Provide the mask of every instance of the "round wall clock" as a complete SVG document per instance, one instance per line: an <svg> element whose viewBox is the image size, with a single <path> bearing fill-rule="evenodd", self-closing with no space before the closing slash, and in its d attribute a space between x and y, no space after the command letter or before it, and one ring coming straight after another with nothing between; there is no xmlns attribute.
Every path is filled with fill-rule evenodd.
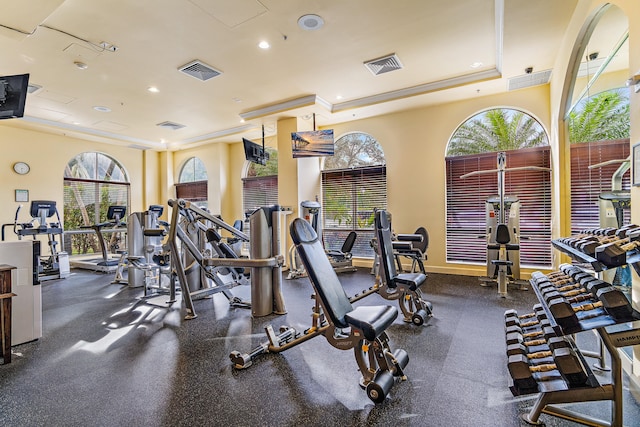
<svg viewBox="0 0 640 427"><path fill-rule="evenodd" d="M30 167L27 163L23 162L16 162L13 166L13 170L18 174L23 175L29 173L30 169Z"/></svg>

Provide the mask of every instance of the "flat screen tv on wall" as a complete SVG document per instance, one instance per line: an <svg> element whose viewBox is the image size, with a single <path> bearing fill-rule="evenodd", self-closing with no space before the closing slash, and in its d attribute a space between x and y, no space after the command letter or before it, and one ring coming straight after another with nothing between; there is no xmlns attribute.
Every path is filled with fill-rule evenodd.
<svg viewBox="0 0 640 427"><path fill-rule="evenodd" d="M292 142L292 148L293 158L327 156L334 156L334 134L333 130L319 130L316 131L292 132L291 136Z"/></svg>
<svg viewBox="0 0 640 427"><path fill-rule="evenodd" d="M245 155L246 160L254 163L259 164L264 166L269 159L269 155L263 147L247 139L243 138L243 143Z"/></svg>
<svg viewBox="0 0 640 427"><path fill-rule="evenodd" d="M23 117L24 113L26 98L28 90L28 86L29 74L22 74L24 75L0 76L0 119L6 119Z"/></svg>

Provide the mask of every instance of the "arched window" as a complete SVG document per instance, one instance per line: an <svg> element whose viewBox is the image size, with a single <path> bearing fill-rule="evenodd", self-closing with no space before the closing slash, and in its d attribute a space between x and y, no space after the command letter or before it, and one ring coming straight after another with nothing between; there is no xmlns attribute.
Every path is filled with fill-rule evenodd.
<svg viewBox="0 0 640 427"><path fill-rule="evenodd" d="M201 207L206 207L208 198L208 178L205 165L198 157L191 157L183 165L179 175L179 179L177 184L175 184L176 190L176 198L183 199L193 202L198 202L197 205Z"/></svg>
<svg viewBox="0 0 640 427"><path fill-rule="evenodd" d="M384 152L375 138L365 133L354 132L343 135L335 141L334 156L325 158L322 177L323 240L327 250L339 250L350 231L357 232L357 239L352 251L353 256L373 258L374 253L370 243L374 236L374 208L387 209L386 170Z"/></svg>
<svg viewBox="0 0 640 427"><path fill-rule="evenodd" d="M630 116L629 93L627 88L614 88L587 97L578 102L567 117L569 133L571 160L571 224L572 234L576 234L587 228L602 227L618 227L625 224L630 224L630 161ZM610 199L605 198L607 194L611 195Z"/></svg>
<svg viewBox="0 0 640 427"><path fill-rule="evenodd" d="M267 147L266 150L269 155L269 159L264 166L251 162L247 162L243 179L243 211L248 212L252 211L260 207L273 205L278 203L278 151Z"/></svg>
<svg viewBox="0 0 640 427"><path fill-rule="evenodd" d="M126 172L122 165L116 160L105 154L94 152L85 152L78 155L69 161L65 168L64 177L64 228L67 235L65 242L67 251L74 254L82 254L92 252L98 252L99 246L93 234L79 233L73 233L81 230L82 227L107 221L107 211L110 205L125 205L129 214L130 198L130 186Z"/></svg>
<svg viewBox="0 0 640 427"><path fill-rule="evenodd" d="M532 117L524 112L512 109L499 108L481 112L468 119L456 130L449 142L446 160L447 211L446 216L446 245L448 262L486 263L486 240L478 238L486 234L487 215L486 200L498 193L497 152L506 152L506 169L521 169L505 172L505 194L517 197L520 202L520 258L523 265L541 267L551 266L551 174L547 171L525 169L529 166L550 168L550 149L547 135L542 126ZM485 173L462 179L463 175L473 172L497 170L493 173Z"/></svg>

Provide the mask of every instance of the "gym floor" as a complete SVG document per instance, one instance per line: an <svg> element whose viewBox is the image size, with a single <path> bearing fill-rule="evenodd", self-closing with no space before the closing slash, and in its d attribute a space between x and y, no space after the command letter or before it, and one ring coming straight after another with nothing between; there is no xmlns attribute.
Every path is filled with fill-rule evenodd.
<svg viewBox="0 0 640 427"><path fill-rule="evenodd" d="M352 351L335 350L322 335L279 354L262 355L247 370L233 370L228 355L235 350L245 353L266 340L263 327L270 323L276 330L283 324L302 330L310 326L311 286L307 279L283 280L283 294L289 314L253 319L249 309L231 308L222 293L194 303L198 318L184 321L180 301L165 309L139 300L143 290L110 283L113 276L75 270L69 278L42 283L44 338L13 347L12 363L0 366L0 425L15 426L368 426L526 426L519 416L532 406L536 395L514 398L510 393L505 351L503 313L508 308L527 313L536 301L533 291L510 290L507 299L499 298L494 287L480 287L477 278L430 273L424 294L434 305L434 317L426 326L416 327L399 319L388 329L392 348L403 348L409 353L408 380L395 385L385 403L374 406L358 384L359 377ZM366 269L339 275L349 296L371 286L373 278ZM624 397L624 425L640 425L640 407L630 394L625 374ZM573 410L610 420L610 401L569 405ZM595 350L595 335L589 331L577 335L580 348ZM543 414L540 419L546 426L573 426L578 424ZM356 304L380 305L390 303L373 294ZM251 290L246 286L233 288L234 295L248 298ZM607 374L595 373L602 384L608 382ZM153 299L161 305L167 297L161 296Z"/></svg>

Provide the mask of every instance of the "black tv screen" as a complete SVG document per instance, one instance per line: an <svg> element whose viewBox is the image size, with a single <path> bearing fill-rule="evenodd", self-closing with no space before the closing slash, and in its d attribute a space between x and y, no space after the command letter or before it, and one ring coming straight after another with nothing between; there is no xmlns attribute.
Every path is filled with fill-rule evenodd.
<svg viewBox="0 0 640 427"><path fill-rule="evenodd" d="M23 117L24 113L26 98L28 90L28 86L29 74L22 74L24 75L4 76L0 76L0 119L6 119Z"/></svg>
<svg viewBox="0 0 640 427"><path fill-rule="evenodd" d="M263 147L247 139L243 138L243 143L245 155L246 160L255 163L259 164L264 166L269 158L269 154L263 149Z"/></svg>

